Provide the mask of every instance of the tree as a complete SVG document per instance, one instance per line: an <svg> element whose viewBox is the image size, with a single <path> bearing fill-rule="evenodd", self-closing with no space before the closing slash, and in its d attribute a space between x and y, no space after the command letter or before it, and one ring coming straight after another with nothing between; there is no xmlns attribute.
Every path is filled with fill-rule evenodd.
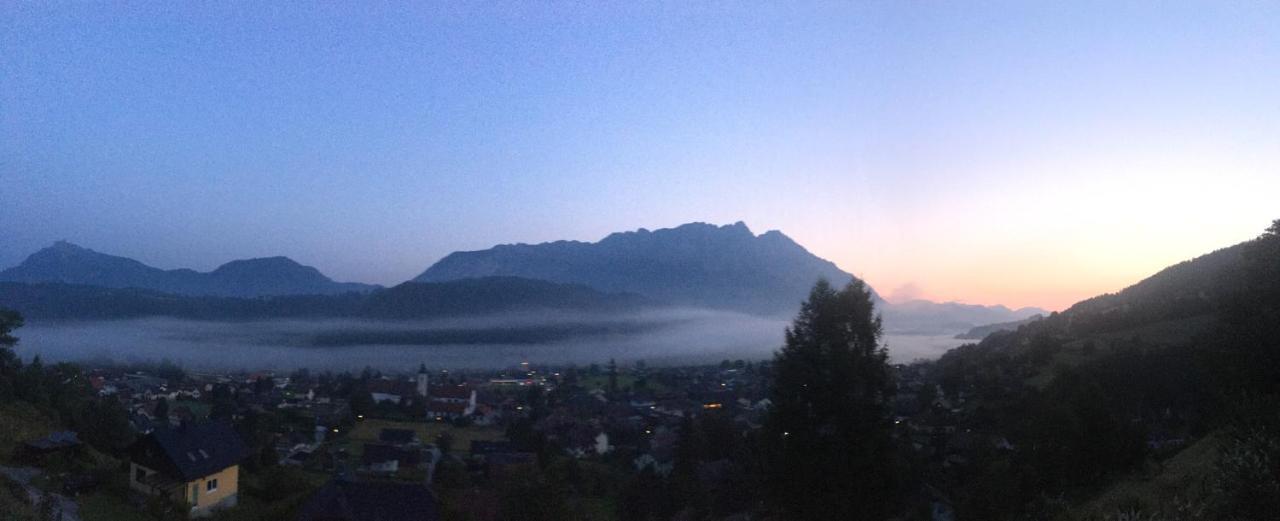
<svg viewBox="0 0 1280 521"><path fill-rule="evenodd" d="M618 389L617 377L618 379L618 371L616 361L611 358L607 366L608 382L608 391L611 396L615 396Z"/></svg>
<svg viewBox="0 0 1280 521"><path fill-rule="evenodd" d="M167 380L170 385L176 385L182 382L186 376L185 372L180 366L167 359L163 359L156 368L156 375Z"/></svg>
<svg viewBox="0 0 1280 521"><path fill-rule="evenodd" d="M167 424L169 420L170 410L168 402L166 398L161 397L157 399L155 410L155 419L163 424Z"/></svg>
<svg viewBox="0 0 1280 521"><path fill-rule="evenodd" d="M23 326L23 318L18 312L8 309L0 308L0 347L11 347L16 344L18 339L11 335L12 331Z"/></svg>
<svg viewBox="0 0 1280 521"><path fill-rule="evenodd" d="M210 404L211 402L209 417L211 419L230 420L233 416L237 408L236 402L229 386L225 384L219 383L213 385L210 395Z"/></svg>
<svg viewBox="0 0 1280 521"><path fill-rule="evenodd" d="M567 498L567 492L564 486L550 479L534 465L515 465L497 481L499 519L519 519L531 521L568 519L572 517Z"/></svg>
<svg viewBox="0 0 1280 521"><path fill-rule="evenodd" d="M771 506L789 519L885 519L893 510L895 487L888 401L893 391L886 350L878 343L883 330L867 287L856 279L839 291L820 279L785 334L785 346L773 357L774 380L771 392L772 405L762 434L765 453L767 498Z"/></svg>
<svg viewBox="0 0 1280 521"><path fill-rule="evenodd" d="M435 444L443 456L447 456L452 448L454 440L453 435L447 431L443 431L436 437Z"/></svg>
<svg viewBox="0 0 1280 521"><path fill-rule="evenodd" d="M362 385L352 388L352 393L349 397L349 402L352 413L358 415L367 416L372 413L376 405L371 393Z"/></svg>
<svg viewBox="0 0 1280 521"><path fill-rule="evenodd" d="M129 422L127 410L113 397L103 397L87 400L72 425L83 434L86 442L99 450L113 454L119 454L134 441L134 432Z"/></svg>
<svg viewBox="0 0 1280 521"><path fill-rule="evenodd" d="M1280 305L1280 219L1276 219L1256 240L1250 242L1243 253L1244 258L1247 284L1248 289L1247 294L1254 308L1260 306L1272 308Z"/></svg>
<svg viewBox="0 0 1280 521"><path fill-rule="evenodd" d="M16 344L18 339L11 335L12 331L22 326L23 320L20 314L11 310L0 308L0 399L13 398L15 391L15 382L22 368L22 361L10 348Z"/></svg>

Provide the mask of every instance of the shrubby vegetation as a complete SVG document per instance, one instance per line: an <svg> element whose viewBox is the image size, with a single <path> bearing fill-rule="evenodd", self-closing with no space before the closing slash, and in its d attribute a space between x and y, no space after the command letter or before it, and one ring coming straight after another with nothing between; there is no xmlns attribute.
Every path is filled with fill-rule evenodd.
<svg viewBox="0 0 1280 521"><path fill-rule="evenodd" d="M91 389L88 382L77 365L68 363L58 363L47 367L37 355L30 363L24 364L11 348L18 341L12 332L23 324L22 317L16 312L0 309L0 404L15 401L31 405L55 423L81 432L85 442L104 453L117 454L133 441L133 435L125 410L116 400L98 397Z"/></svg>

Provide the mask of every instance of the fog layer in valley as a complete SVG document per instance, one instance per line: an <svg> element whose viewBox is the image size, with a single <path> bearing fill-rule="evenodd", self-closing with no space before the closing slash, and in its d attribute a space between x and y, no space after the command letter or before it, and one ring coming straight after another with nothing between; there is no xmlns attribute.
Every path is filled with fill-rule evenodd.
<svg viewBox="0 0 1280 521"><path fill-rule="evenodd" d="M159 318L117 321L31 322L18 331L21 341L17 350L26 360L37 354L50 361L110 360L120 362L171 360L193 369L289 369L298 367L355 371L368 365L384 371L408 371L423 363L434 368L503 368L525 361L551 365L604 363L613 357L621 362L640 360L659 365L713 363L725 359L767 359L782 345L786 320L703 310L686 310L597 317L522 314L433 321L283 320L248 322L209 322ZM935 357L960 342L948 335L886 335L884 340L895 363Z"/></svg>

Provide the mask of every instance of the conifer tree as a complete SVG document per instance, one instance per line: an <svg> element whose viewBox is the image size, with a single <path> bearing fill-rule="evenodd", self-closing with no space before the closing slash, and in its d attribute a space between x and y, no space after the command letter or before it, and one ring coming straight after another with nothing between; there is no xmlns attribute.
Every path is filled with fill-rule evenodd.
<svg viewBox="0 0 1280 521"><path fill-rule="evenodd" d="M774 380L771 392L772 406L763 431L766 459L766 482L770 504L786 519L886 519L893 510L894 495L893 462L888 401L893 389L886 351L880 343L882 325L875 311L870 290L857 279L838 291L824 280L817 282L785 336L785 346L774 356Z"/></svg>

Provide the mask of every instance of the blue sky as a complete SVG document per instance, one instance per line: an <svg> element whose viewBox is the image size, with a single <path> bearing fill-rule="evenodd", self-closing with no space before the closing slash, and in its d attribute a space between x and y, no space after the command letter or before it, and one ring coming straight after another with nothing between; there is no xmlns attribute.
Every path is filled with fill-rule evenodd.
<svg viewBox="0 0 1280 521"><path fill-rule="evenodd" d="M916 294L936 299L1056 307L1131 283L1160 267L1255 235L1280 212L1280 4L1239 2L509 3L265 5L261 3L155 3L86 6L10 2L0 10L0 265L7 266L59 238L160 266L208 269L233 258L286 254L339 279L390 284L409 278L450 251L514 242L600 238L612 231L670 226L690 221L747 222L756 232L777 228L887 293Z"/></svg>

